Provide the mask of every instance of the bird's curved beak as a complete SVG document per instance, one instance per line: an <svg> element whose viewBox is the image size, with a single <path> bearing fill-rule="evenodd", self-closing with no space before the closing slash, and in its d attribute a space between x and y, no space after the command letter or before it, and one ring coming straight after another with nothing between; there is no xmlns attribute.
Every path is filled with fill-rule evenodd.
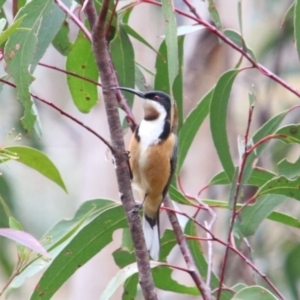
<svg viewBox="0 0 300 300"><path fill-rule="evenodd" d="M145 99L145 94L139 91L134 90L134 89L123 87L114 87L111 89L117 89L129 92L134 94L140 97Z"/></svg>

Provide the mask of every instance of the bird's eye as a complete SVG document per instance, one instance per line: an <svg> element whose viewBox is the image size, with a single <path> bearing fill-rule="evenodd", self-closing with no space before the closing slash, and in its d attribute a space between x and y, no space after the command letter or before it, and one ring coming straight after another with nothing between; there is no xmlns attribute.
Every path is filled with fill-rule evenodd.
<svg viewBox="0 0 300 300"><path fill-rule="evenodd" d="M155 95L154 98L154 100L159 100L161 98L157 95Z"/></svg>

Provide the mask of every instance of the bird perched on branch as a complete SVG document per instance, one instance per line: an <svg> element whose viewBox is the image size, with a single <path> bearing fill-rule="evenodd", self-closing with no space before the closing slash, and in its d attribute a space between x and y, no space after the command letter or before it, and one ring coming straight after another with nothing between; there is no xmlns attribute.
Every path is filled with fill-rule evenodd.
<svg viewBox="0 0 300 300"><path fill-rule="evenodd" d="M119 87L117 89L132 93L144 99L143 105L144 109L144 118L133 134L129 145L130 156L129 160L132 177L133 186L138 190L143 200L143 228L146 244L151 257L157 261L159 258L160 241L159 220L159 209L167 193L176 166L177 152L177 138L173 130L176 126L173 121L170 95L159 91L151 91L144 93L129 88Z"/></svg>

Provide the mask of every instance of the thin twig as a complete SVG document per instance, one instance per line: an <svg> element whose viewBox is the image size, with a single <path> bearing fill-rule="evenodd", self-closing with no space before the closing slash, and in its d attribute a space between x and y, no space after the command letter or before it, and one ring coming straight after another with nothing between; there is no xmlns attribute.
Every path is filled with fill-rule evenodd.
<svg viewBox="0 0 300 300"><path fill-rule="evenodd" d="M208 300L212 299L211 296L211 292L210 287L206 284L204 279L202 277L197 268L190 250L188 246L183 232L180 225L177 217L173 210L174 210L173 204L169 197L167 196L164 201L164 204L170 221L176 236L177 242L183 255L185 261L190 274L201 294L204 300Z"/></svg>
<svg viewBox="0 0 300 300"><path fill-rule="evenodd" d="M233 201L233 206L232 204L233 209L231 218L229 228L227 239L227 244L225 250L225 252L221 266L221 269L218 293L217 294L217 300L221 298L222 287L225 275L226 266L227 264L229 252L229 246L231 243L231 237L235 223L236 217L237 217L236 213L237 205L239 198L240 190L243 184L242 179L244 172L244 170L248 156L247 154L248 142L249 135L252 118L254 107L252 105L249 109L247 125L244 140L244 152L241 156L241 160L238 169L238 175L235 190Z"/></svg>
<svg viewBox="0 0 300 300"><path fill-rule="evenodd" d="M39 62L38 65L51 69L55 70L62 73L75 77L76 77L83 80L91 83L100 87L102 87L101 83L97 82L86 77L84 77L73 72L68 71L54 66Z"/></svg>
<svg viewBox="0 0 300 300"><path fill-rule="evenodd" d="M53 103L41 98L38 96L32 93L30 93L31 96L41 102L51 107L57 111L61 114L70 119L81 126L94 135L104 143L111 151L113 153L115 152L111 144L105 139L95 131L93 129L86 125L82 122L69 114L58 107L54 104ZM0 81L14 88L16 88L16 85L8 81L1 78L0 77Z"/></svg>
<svg viewBox="0 0 300 300"><path fill-rule="evenodd" d="M87 28L85 26L71 10L60 0L54 0L57 4L72 20L82 31L87 38L91 41L91 34Z"/></svg>

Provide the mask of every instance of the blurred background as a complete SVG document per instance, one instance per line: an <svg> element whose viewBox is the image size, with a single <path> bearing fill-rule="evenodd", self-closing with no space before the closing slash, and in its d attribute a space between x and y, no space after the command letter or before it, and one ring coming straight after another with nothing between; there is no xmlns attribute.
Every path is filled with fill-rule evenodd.
<svg viewBox="0 0 300 300"><path fill-rule="evenodd" d="M36 147L46 153L60 171L69 193L65 194L60 188L34 171L16 162L12 161L0 165L0 193L9 205L14 215L24 225L24 230L39 238L60 219L72 217L83 201L99 198L119 200L114 169L108 149L97 139L84 129L42 103L36 103L42 127L42 138L27 137L20 125L19 120L23 113L14 90L6 86L1 86L5 95L0 100L0 147L11 145L12 136L22 132L22 139L18 144ZM247 44L254 52L259 62L281 77L297 89L300 81L300 64L294 44L292 18L282 25L285 13L293 1L264 0L258 1L243 0L242 5L243 35ZM255 263L263 273L267 274L288 299L300 299L300 261L298 257L300 250L300 231L269 221L265 221L254 236L250 238ZM231 93L228 122L228 131L232 154L238 164L237 137L244 137L249 107L248 94L254 88L257 98L251 131L251 135L270 117L298 103L295 96L256 70L249 70L238 75ZM205 29L186 36L185 40L184 87L184 110L185 116L192 110L202 97L216 82L223 72L234 67L240 58L238 54ZM114 234L114 242L77 271L54 296L54 300L67 300L98 299L101 292L118 270L110 253L120 246L121 231ZM34 75L36 79L31 86L32 92L55 104L98 132L105 138L109 139L106 117L100 91L98 104L89 115L81 114L73 103L67 87L65 74L38 66ZM202 126L189 152L180 176L185 191L194 196L217 173L222 169L212 142L208 119ZM145 4L135 7L130 19L130 25L157 49L160 44L165 30L160 8ZM299 147L284 147L278 143L271 143L259 164L276 172L276 164L284 157L293 162L299 157ZM0 238L0 289L5 283L16 260L16 245ZM231 256L225 283L229 285L241 280L253 285L253 274L237 256ZM239 31L237 0L215 1L224 26ZM155 53L133 39L136 61L155 72ZM28 299L40 275L27 280L21 289L12 293L9 300ZM221 238L226 238L229 212L216 209L218 219L213 231ZM41 61L64 69L66 59L51 46ZM201 194L203 198L227 200L228 190L223 187L213 187ZM300 208L297 202L287 200L279 209L300 217ZM209 19L206 1L191 1L202 18ZM224 248L215 245L214 266L217 271L222 258ZM136 100L133 111L138 122L143 116L141 102ZM295 111L287 116L286 123L299 122L299 112ZM192 286L191 280L181 273L174 272L174 276ZM187 18L177 17L178 25L192 24ZM175 248L170 259L177 262L181 254ZM171 299L174 294L161 292L158 299ZM175 6L188 12L184 2L175 0ZM6 226L4 215L0 208L0 227ZM76 36L76 27L71 22L71 40ZM11 13L11 2L7 1L4 8L7 13ZM129 130L124 132L127 145L131 134ZM145 73L149 86L154 79ZM5 64L2 59L0 69L4 75ZM112 299L121 299L121 289ZM181 296L176 299L197 299L190 296ZM163 222L162 227L170 227L168 221ZM12 128L16 129L11 136L7 137ZM205 219L207 215L200 215L200 219ZM122 1L122 6L131 2Z"/></svg>

